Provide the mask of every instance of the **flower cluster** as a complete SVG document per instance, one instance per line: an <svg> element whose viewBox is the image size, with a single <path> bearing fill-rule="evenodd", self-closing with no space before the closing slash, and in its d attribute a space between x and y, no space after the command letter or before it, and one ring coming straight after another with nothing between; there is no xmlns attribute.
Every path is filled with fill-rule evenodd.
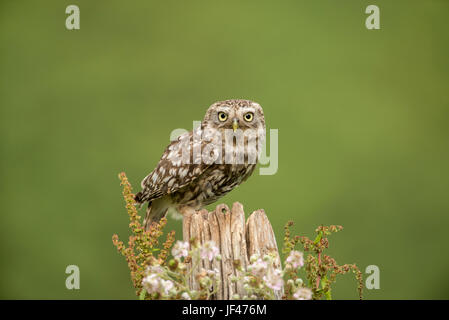
<svg viewBox="0 0 449 320"><path fill-rule="evenodd" d="M172 249L173 258L166 267L157 264L147 267L145 276L142 281L142 287L146 290L141 294L141 299L209 299L221 287L221 277L219 269L205 269L199 267L203 260L211 262L221 260L219 250L211 240L200 245L194 241L188 242L177 241ZM292 267L298 269L302 267L302 253L293 250L287 259L290 263L285 262L286 268L281 270L277 256L269 254L262 257L257 254L251 256L250 262L245 271L241 266L237 266L239 276L232 276L230 281L242 283L246 293L244 296L234 295L233 299L281 299L310 300L312 296L312 291L304 286L302 280L298 278L294 282L291 278L285 284L284 277L290 273ZM193 270L197 270L195 278L197 285L197 290L193 290L188 284ZM291 294L283 295L284 286L288 287Z"/></svg>
<svg viewBox="0 0 449 320"><path fill-rule="evenodd" d="M312 291L304 286L302 280L298 278L294 281L290 276L292 272L293 264L296 272L304 265L301 263L302 253L298 251L293 251L286 260L284 264L286 268L282 269L277 254L267 254L263 256L255 254L250 257L250 263L244 271L241 267L242 277L232 277L232 281L236 282L243 281L243 286L247 294L241 297L236 295L232 298L237 299L271 299L310 300L312 297ZM284 292L284 288L290 288L290 290ZM291 260L293 263L286 262Z"/></svg>
<svg viewBox="0 0 449 320"><path fill-rule="evenodd" d="M194 240L190 243L181 241L177 241L174 245L171 252L173 257L166 266L156 263L147 267L145 272L145 276L142 281L143 290L140 295L141 299L180 299L184 300L199 299L209 299L211 295L215 293L221 283L220 274L217 269L209 270L203 268L197 269L203 259L211 261L220 259L219 251L215 244L211 241L198 245ZM199 288L194 291L188 284L193 270L198 270L196 278Z"/></svg>
<svg viewBox="0 0 449 320"><path fill-rule="evenodd" d="M290 254L286 260L286 264L292 265L290 266L295 269L302 267L304 264L304 262L303 253L298 251L291 251Z"/></svg>
<svg viewBox="0 0 449 320"><path fill-rule="evenodd" d="M189 252L189 243L187 242L177 241L172 250L172 254L175 259L179 259L184 257L184 258L188 256Z"/></svg>
<svg viewBox="0 0 449 320"><path fill-rule="evenodd" d="M169 291L173 289L174 285L172 281L170 280L165 280L157 274L152 273L144 278L142 282L143 284L144 289L150 294L159 294L163 296L167 296L169 295Z"/></svg>

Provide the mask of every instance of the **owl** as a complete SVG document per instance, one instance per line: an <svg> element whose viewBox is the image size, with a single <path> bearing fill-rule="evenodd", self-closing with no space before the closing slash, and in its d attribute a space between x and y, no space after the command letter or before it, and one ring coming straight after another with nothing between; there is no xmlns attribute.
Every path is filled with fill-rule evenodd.
<svg viewBox="0 0 449 320"><path fill-rule="evenodd" d="M140 205L148 202L144 224L147 231L152 222L157 222L169 212L178 213L182 215L194 212L218 200L246 180L253 172L258 161L265 138L265 121L262 108L259 104L249 100L234 99L216 102L209 107L200 126L195 129L180 136L168 145L155 169L143 179L141 184L142 190L135 195L136 202Z"/></svg>

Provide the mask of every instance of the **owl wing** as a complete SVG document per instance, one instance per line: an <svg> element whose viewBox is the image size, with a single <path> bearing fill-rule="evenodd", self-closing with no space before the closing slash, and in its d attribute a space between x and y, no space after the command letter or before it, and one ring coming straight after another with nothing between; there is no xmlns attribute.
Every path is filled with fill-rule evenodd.
<svg viewBox="0 0 449 320"><path fill-rule="evenodd" d="M144 178L141 184L143 190L136 194L135 200L139 203L143 203L163 196L174 192L189 184L200 176L210 165L206 164L201 161L201 154L197 155L197 159L193 159L192 153L195 156L194 148L202 147L203 141L194 141L192 131L182 135L176 140L171 143L165 150L156 168L148 175Z"/></svg>

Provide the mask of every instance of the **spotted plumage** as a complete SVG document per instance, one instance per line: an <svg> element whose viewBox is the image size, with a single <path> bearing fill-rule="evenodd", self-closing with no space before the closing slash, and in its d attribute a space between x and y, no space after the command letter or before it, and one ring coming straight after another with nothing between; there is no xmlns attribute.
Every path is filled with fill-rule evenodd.
<svg viewBox="0 0 449 320"><path fill-rule="evenodd" d="M142 180L142 190L134 197L139 204L149 202L144 224L147 229L153 221L159 221L171 209L182 214L192 210L198 210L225 195L249 177L253 172L257 162L265 136L265 122L262 108L257 103L247 100L227 100L214 103L209 108L200 126L195 129L180 136L167 147L155 169Z"/></svg>

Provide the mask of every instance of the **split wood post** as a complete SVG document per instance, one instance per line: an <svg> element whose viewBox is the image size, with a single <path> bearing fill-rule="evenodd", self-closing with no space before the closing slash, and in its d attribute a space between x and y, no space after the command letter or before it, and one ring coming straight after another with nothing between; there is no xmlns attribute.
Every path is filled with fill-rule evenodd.
<svg viewBox="0 0 449 320"><path fill-rule="evenodd" d="M263 209L256 210L251 214L246 222L242 204L235 202L230 211L227 205L223 204L218 205L214 211L209 212L204 209L189 215L185 215L183 221L183 240L188 241L193 238L197 239L201 244L211 240L218 246L222 258L220 262L213 259L212 263L207 260L202 260L200 265L193 271L189 280L189 285L191 289L197 290L199 286L195 278L202 268L209 270L217 269L221 275L221 286L217 292L211 298L215 300L230 300L236 293L241 297L247 294L241 281L236 283L231 282L230 278L233 274L239 276L240 272L235 267L235 262L239 261L240 264L245 271L249 263L250 256L254 254L258 254L262 256L269 253L273 253L276 257L275 262L275 267L281 267L278 249L274 233L271 225ZM283 290L274 293L277 299L281 299Z"/></svg>

